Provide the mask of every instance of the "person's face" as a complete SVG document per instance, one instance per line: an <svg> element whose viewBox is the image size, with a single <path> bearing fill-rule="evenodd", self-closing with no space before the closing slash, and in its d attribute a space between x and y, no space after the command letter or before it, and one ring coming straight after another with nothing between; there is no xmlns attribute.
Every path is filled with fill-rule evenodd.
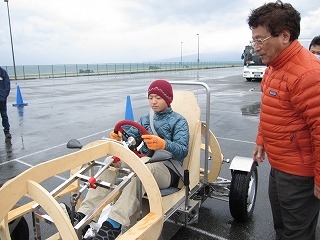
<svg viewBox="0 0 320 240"><path fill-rule="evenodd" d="M320 59L320 45L313 45L310 47L310 51L317 56L318 59Z"/></svg>
<svg viewBox="0 0 320 240"><path fill-rule="evenodd" d="M167 109L168 106L165 100L158 95L156 94L150 94L148 98L150 107L152 108L154 112L161 112Z"/></svg>
<svg viewBox="0 0 320 240"><path fill-rule="evenodd" d="M256 43L255 44L254 48L255 50L259 55L263 63L267 65L273 61L288 45L289 47L290 41L289 43L290 36L289 32L285 31L278 36L276 37L271 36L271 34L266 28L262 26L258 26L257 28L253 28L252 31L252 41Z"/></svg>

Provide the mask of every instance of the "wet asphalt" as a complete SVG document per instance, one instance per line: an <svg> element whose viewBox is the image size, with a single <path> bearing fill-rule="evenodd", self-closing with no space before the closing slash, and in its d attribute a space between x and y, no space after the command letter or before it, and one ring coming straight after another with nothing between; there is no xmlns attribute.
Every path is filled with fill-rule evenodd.
<svg viewBox="0 0 320 240"><path fill-rule="evenodd" d="M213 69L173 72L159 72L119 75L58 78L11 81L11 93L8 99L8 113L11 126L12 141L6 141L0 132L0 158L0 185L34 165L72 152L66 148L66 143L73 138L79 139L83 145L108 135L118 121L124 119L125 114L126 96L130 95L134 115L135 119L148 112L147 87L154 79L166 79L170 81L200 81L208 84L211 90L211 109L210 128L214 133L218 140L225 158L232 160L235 156L251 157L259 118L259 104L260 100L259 81L247 82L242 76L242 68ZM201 207L200 212L199 222L192 224L188 228L177 226L170 221L165 223L161 239L190 239L268 240L275 239L273 230L270 206L267 193L268 175L270 167L267 160L258 167L258 188L257 199L252 219L244 223L234 221L229 211L228 202L208 198ZM19 84L24 103L29 105L22 108L12 106L16 101L16 88ZM53 189L54 184L62 182L68 176L68 172L57 177L52 181L43 184L49 190ZM224 164L220 173L221 177L230 179L229 164ZM205 111L203 91L196 91L199 95L199 102L201 109ZM44 227L43 234L49 234L52 227ZM175 90L186 87L174 86ZM32 225L29 225L31 237ZM186 89L195 90L192 86Z"/></svg>

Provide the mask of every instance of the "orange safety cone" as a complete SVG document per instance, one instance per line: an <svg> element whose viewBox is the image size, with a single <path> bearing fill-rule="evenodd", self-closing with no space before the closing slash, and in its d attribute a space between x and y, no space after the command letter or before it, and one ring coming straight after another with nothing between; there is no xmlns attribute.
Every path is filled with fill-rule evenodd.
<svg viewBox="0 0 320 240"><path fill-rule="evenodd" d="M28 104L29 103L24 103L23 100L19 85L17 85L16 101L16 102L17 103L12 105L17 107L21 106L27 106Z"/></svg>
<svg viewBox="0 0 320 240"><path fill-rule="evenodd" d="M126 103L125 120L130 120L134 121L133 111L132 108L130 96L128 94L127 98Z"/></svg>

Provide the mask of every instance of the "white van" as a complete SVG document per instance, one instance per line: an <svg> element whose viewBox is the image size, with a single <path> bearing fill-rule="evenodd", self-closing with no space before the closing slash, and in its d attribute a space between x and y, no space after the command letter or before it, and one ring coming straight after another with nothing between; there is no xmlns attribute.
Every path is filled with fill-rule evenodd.
<svg viewBox="0 0 320 240"><path fill-rule="evenodd" d="M263 64L258 54L254 51L253 47L248 45L249 46L246 46L244 51L241 57L244 61L243 76L247 81L251 81L254 79L262 79L262 78L267 67L265 64Z"/></svg>

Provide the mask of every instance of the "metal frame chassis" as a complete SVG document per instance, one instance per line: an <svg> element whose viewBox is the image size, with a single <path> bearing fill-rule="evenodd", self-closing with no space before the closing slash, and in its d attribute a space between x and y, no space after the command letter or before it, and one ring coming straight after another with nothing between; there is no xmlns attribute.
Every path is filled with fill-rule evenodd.
<svg viewBox="0 0 320 240"><path fill-rule="evenodd" d="M118 185L114 186L110 183L101 180L97 180L95 184L97 187L101 187L109 189L112 189L112 191L87 215L79 222L74 223L74 228L79 239L82 239L82 231L83 227L90 223L95 216L97 211L103 206L105 202L109 202L114 199L114 196L128 184L135 175L136 174L127 168L123 168L118 171L120 171L127 174L123 179ZM111 161L105 163L97 161L89 162L86 167L82 168L76 173L67 180L61 184L51 192L52 196L55 196L65 189L69 185L78 179L85 182L85 183L76 194L78 200L83 191L89 188L88 179L89 181L90 177L83 174L90 171L90 174L93 175L94 171L94 167L100 166L101 167L93 177L98 178L110 165L113 162ZM33 208L32 214L32 218L34 234L34 239L40 240L41 236L40 221L43 221L52 225L53 221L49 215L41 212L41 208L39 204L35 204L32 208ZM73 201L74 194L70 197L70 201Z"/></svg>

